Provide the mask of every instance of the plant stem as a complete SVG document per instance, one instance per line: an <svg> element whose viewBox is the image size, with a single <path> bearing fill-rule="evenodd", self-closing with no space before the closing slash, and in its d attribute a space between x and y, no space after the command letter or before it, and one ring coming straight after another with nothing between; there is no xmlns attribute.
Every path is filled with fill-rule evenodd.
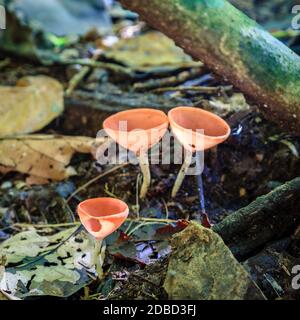
<svg viewBox="0 0 300 320"><path fill-rule="evenodd" d="M85 77L90 71L91 70L91 66L83 66L81 70L76 74L72 77L70 81L67 89L65 93L66 97L70 97L72 94L74 90L82 81ZM95 54L94 52L92 59L91 57L91 61L97 61L97 60L101 54L101 51L99 50L95 50Z"/></svg>

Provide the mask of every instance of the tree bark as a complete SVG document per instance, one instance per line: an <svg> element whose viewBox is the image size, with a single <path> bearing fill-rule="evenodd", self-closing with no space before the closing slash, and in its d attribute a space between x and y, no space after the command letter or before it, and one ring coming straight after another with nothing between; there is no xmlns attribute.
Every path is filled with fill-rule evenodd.
<svg viewBox="0 0 300 320"><path fill-rule="evenodd" d="M225 0L119 0L125 7L139 13L142 19L171 38L191 56L202 61L216 74L222 76L245 94L251 102L256 103L268 118L276 122L283 128L288 131L300 134L300 57L279 41L273 37L253 20L249 18Z"/></svg>

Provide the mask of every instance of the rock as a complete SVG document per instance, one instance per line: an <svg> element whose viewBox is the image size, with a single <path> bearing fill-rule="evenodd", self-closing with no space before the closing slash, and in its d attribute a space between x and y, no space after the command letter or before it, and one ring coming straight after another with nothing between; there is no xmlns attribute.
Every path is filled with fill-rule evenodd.
<svg viewBox="0 0 300 320"><path fill-rule="evenodd" d="M265 298L261 291L251 279L249 275L243 267L235 258L219 236L211 230L203 227L199 223L192 222L185 230L175 235L171 242L173 250L171 254L164 286L170 299L222 300L240 300L244 299L263 300Z"/></svg>

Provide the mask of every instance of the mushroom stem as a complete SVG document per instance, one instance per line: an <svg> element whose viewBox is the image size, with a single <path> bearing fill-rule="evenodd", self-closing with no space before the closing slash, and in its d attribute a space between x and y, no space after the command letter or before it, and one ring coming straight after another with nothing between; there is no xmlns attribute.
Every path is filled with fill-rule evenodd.
<svg viewBox="0 0 300 320"><path fill-rule="evenodd" d="M145 198L146 195L151 182L151 175L149 165L148 155L147 152L141 152L138 157L141 170L143 176L143 180L140 192L140 197L141 199Z"/></svg>
<svg viewBox="0 0 300 320"><path fill-rule="evenodd" d="M185 152L185 156L184 161L180 170L178 174L172 190L172 197L175 198L177 194L177 193L180 188L185 177L187 171L191 164L193 153L190 151L186 150Z"/></svg>
<svg viewBox="0 0 300 320"><path fill-rule="evenodd" d="M99 279L102 279L103 275L103 271L102 266L104 262L106 246L104 243L102 247L103 240L101 238L100 240L96 239L95 240L95 245L92 258L92 266L95 265L95 268Z"/></svg>

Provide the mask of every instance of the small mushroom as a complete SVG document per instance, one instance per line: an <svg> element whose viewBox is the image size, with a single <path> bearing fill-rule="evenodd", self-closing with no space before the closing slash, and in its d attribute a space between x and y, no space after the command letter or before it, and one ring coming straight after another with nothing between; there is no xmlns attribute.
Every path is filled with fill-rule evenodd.
<svg viewBox="0 0 300 320"><path fill-rule="evenodd" d="M143 181L140 192L140 199L145 197L151 182L151 177L148 158L148 150L162 139L168 128L169 123L168 118L164 112L154 109L140 108L136 109L128 110L117 113L107 118L104 122L103 127L107 134L115 141L128 150L134 152L138 159L143 176Z"/></svg>
<svg viewBox="0 0 300 320"><path fill-rule="evenodd" d="M118 199L105 197L103 198L94 198L85 200L78 205L77 210L81 222L85 229L95 238L95 245L94 252L91 263L96 266L96 270L100 279L103 274L102 268L105 250L105 245L102 246L103 240L121 226L125 221L128 215L129 211L127 204Z"/></svg>
<svg viewBox="0 0 300 320"><path fill-rule="evenodd" d="M212 148L226 140L230 134L230 127L223 119L212 113L199 108L191 107L177 107L169 111L168 116L171 128L175 136L183 146L185 150L185 158L172 190L172 197L176 197L177 193L181 186L187 171L191 164L193 155L196 153L196 165L198 170L201 165L200 160L200 152ZM203 195L202 176L200 173L197 177L198 186L200 198L201 209L205 214L204 200Z"/></svg>

